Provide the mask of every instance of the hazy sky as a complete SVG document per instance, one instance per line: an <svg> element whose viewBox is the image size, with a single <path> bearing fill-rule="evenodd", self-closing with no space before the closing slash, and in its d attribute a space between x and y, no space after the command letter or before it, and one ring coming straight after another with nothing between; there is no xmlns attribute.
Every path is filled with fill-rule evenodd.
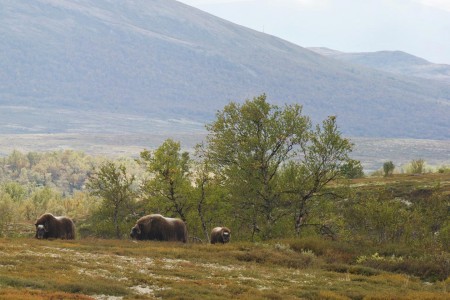
<svg viewBox="0 0 450 300"><path fill-rule="evenodd" d="M304 47L320 46L347 52L361 52L387 50L400 50L426 59L432 62L450 64L450 0L177 0L238 24L282 38Z"/></svg>

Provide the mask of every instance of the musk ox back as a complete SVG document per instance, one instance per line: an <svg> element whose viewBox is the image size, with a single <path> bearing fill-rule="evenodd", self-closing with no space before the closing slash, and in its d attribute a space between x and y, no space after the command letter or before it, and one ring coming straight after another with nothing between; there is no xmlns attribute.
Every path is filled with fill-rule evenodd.
<svg viewBox="0 0 450 300"><path fill-rule="evenodd" d="M151 214L143 217L136 221L136 225L132 229L130 233L131 238L139 240L147 240L170 241L180 241L186 244L187 238L187 231L185 223L181 219L171 218L167 218L161 215L157 214Z"/></svg>
<svg viewBox="0 0 450 300"><path fill-rule="evenodd" d="M58 238L65 239L75 239L75 225L71 219L63 216L56 217L49 213L46 213L39 217L35 223L36 228L36 232L35 237L38 239Z"/></svg>
<svg viewBox="0 0 450 300"><path fill-rule="evenodd" d="M231 231L226 227L216 227L212 229L211 234L211 244L220 243L227 243L230 241Z"/></svg>

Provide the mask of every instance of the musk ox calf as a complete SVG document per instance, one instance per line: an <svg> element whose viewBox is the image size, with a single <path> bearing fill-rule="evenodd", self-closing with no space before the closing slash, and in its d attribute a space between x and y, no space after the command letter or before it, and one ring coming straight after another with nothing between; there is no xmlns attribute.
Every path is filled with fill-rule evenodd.
<svg viewBox="0 0 450 300"><path fill-rule="evenodd" d="M216 227L212 229L211 234L211 244L220 243L228 243L230 240L231 230L226 227Z"/></svg>
<svg viewBox="0 0 450 300"><path fill-rule="evenodd" d="M143 217L137 220L136 225L132 229L130 233L131 238L139 240L147 240L170 241L180 241L186 244L187 240L187 231L185 223L181 219L171 218L167 218L161 215L157 214L152 214Z"/></svg>
<svg viewBox="0 0 450 300"><path fill-rule="evenodd" d="M63 216L56 217L49 213L41 215L37 220L35 224L36 228L36 232L35 237L38 239L58 238L65 239L75 239L75 225L71 219Z"/></svg>

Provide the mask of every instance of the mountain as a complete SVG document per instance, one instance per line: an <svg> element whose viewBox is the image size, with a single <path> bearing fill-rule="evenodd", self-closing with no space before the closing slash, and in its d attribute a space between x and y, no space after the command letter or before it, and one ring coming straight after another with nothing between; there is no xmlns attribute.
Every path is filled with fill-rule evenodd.
<svg viewBox="0 0 450 300"><path fill-rule="evenodd" d="M338 60L368 67L400 75L417 77L421 78L437 80L450 84L450 65L444 64L438 64L432 63L422 58L400 51L381 51L373 52L351 53L347 53L327 48L319 47L312 47L308 49L325 56L331 57Z"/></svg>
<svg viewBox="0 0 450 300"><path fill-rule="evenodd" d="M372 137L400 137L450 139L450 86L444 82L402 76L344 62L321 55L273 36L245 28L172 0L95 0L50 0L18 1L0 0L0 97L0 133L105 133L109 134L183 132L204 131L203 124L214 119L215 112L231 101L240 101L265 93L273 104L298 103L303 105L305 113L318 123L328 115L337 115L341 130L345 135Z"/></svg>

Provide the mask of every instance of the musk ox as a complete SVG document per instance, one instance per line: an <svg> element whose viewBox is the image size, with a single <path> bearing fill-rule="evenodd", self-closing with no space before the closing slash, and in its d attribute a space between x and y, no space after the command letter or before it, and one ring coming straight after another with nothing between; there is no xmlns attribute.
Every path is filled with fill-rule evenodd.
<svg viewBox="0 0 450 300"><path fill-rule="evenodd" d="M167 218L161 215L157 214L152 214L140 218L132 229L130 233L131 238L139 240L147 240L170 241L180 241L186 244L187 240L187 231L185 223L181 219L171 218Z"/></svg>
<svg viewBox="0 0 450 300"><path fill-rule="evenodd" d="M228 243L230 240L231 230L226 227L216 227L212 229L211 234L211 241L210 239L211 244L220 243Z"/></svg>
<svg viewBox="0 0 450 300"><path fill-rule="evenodd" d="M41 215L37 220L35 224L36 228L36 233L35 237L38 239L58 238L65 239L75 239L75 225L71 219L63 216L56 217L49 213Z"/></svg>

